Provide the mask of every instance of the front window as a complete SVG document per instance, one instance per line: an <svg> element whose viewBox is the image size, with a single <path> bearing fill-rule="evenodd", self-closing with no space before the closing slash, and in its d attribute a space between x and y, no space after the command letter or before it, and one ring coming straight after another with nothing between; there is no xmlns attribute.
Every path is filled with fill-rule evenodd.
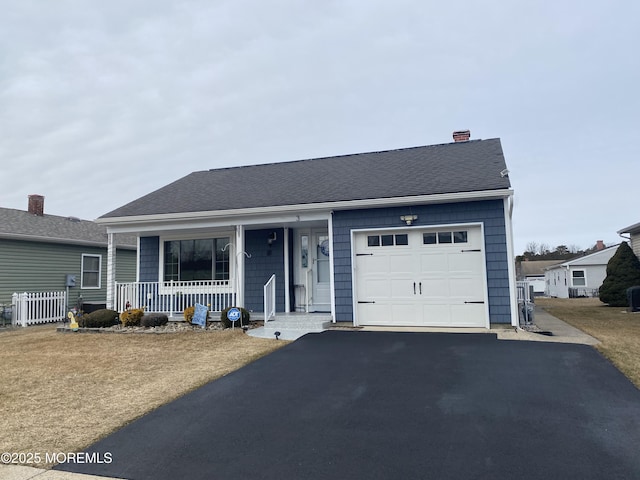
<svg viewBox="0 0 640 480"><path fill-rule="evenodd" d="M102 256L100 255L82 254L81 288L86 289L101 289L101 264Z"/></svg>
<svg viewBox="0 0 640 480"><path fill-rule="evenodd" d="M172 240L164 242L164 281L229 280L229 237L218 238L183 240Z"/></svg>

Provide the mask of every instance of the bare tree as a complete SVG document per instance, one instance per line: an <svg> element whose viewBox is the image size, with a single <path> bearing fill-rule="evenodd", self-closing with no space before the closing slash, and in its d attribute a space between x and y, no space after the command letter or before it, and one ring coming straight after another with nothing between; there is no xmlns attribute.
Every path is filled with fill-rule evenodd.
<svg viewBox="0 0 640 480"><path fill-rule="evenodd" d="M539 246L537 242L533 241L529 242L528 242L526 246L526 252L524 253L530 253L534 255L538 253L538 250Z"/></svg>

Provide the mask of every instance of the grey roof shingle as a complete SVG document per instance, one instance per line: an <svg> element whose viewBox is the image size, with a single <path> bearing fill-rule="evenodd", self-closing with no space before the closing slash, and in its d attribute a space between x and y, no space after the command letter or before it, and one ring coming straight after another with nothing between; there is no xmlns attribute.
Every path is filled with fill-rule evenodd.
<svg viewBox="0 0 640 480"><path fill-rule="evenodd" d="M499 173L506 168L500 139L488 139L323 158L209 170L195 172L100 217L105 218L174 213L199 212L270 206L297 205L330 202L505 189L510 188L510 180Z"/></svg>
<svg viewBox="0 0 640 480"><path fill-rule="evenodd" d="M107 238L106 227L92 221L82 220L72 217L66 217L51 215L37 216L26 211L4 208L0 208L0 238L18 238L26 240L48 241L58 243L69 243L107 246ZM136 238L119 234L115 236L116 246L121 247L136 247Z"/></svg>

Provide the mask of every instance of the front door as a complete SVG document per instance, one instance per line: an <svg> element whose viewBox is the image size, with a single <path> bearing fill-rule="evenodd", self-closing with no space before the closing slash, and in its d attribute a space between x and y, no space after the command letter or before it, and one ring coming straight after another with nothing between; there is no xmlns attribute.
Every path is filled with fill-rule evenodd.
<svg viewBox="0 0 640 480"><path fill-rule="evenodd" d="M312 232L312 245L310 251L312 258L311 266L312 268L312 296L308 311L321 312L330 312L330 260L329 253L330 243L328 234L325 229L324 231L316 231Z"/></svg>

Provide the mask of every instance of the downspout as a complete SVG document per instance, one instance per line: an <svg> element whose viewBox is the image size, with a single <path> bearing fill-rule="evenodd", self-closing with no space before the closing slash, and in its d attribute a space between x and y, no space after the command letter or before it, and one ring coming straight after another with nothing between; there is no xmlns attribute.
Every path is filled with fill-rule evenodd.
<svg viewBox="0 0 640 480"><path fill-rule="evenodd" d="M518 312L515 267L515 262L513 236L513 226L512 222L513 204L513 193L503 200L504 207L506 239L509 283L510 304L511 318L511 325L515 327L519 327Z"/></svg>

